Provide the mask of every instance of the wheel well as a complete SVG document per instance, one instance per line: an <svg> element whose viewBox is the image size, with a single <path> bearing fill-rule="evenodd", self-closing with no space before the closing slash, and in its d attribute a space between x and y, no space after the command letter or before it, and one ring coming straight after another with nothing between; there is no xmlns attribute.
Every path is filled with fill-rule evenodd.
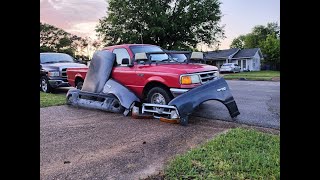
<svg viewBox="0 0 320 180"><path fill-rule="evenodd" d="M75 85L76 87L77 83L81 81L84 82L84 80L80 77L76 77L75 81Z"/></svg>
<svg viewBox="0 0 320 180"><path fill-rule="evenodd" d="M147 83L143 90L143 94L142 92L143 97L141 98L145 99L147 98L147 94L151 88L152 89L154 87L161 87L167 90L169 91L167 92L169 92L171 96L173 96L170 91L169 87L168 87L164 84L156 81L152 81L148 83Z"/></svg>

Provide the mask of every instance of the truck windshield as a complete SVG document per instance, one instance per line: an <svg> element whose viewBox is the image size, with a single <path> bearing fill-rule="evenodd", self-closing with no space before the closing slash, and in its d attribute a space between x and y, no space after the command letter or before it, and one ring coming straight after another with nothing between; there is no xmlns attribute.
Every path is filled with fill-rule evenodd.
<svg viewBox="0 0 320 180"><path fill-rule="evenodd" d="M55 63L70 62L74 62L73 58L70 55L61 53L40 53L40 62L43 63Z"/></svg>
<svg viewBox="0 0 320 180"><path fill-rule="evenodd" d="M152 46L144 45L142 46L130 46L130 48L133 53L133 54L145 52L146 53L159 52L163 52L163 51L160 47L156 46ZM166 54L151 54L150 57L151 61L161 61L169 59L169 56Z"/></svg>

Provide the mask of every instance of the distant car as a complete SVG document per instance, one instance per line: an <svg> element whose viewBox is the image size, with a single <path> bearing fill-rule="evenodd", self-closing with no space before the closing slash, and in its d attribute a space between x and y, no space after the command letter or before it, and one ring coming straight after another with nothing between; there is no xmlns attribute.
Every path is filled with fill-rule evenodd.
<svg viewBox="0 0 320 180"><path fill-rule="evenodd" d="M46 53L40 53L40 90L47 93L51 92L54 89L58 87L67 87L71 85L68 83L67 76L66 72L67 68L74 67L86 67L86 65L78 63L75 62L74 58L67 54L63 53L53 53L50 52Z"/></svg>
<svg viewBox="0 0 320 180"><path fill-rule="evenodd" d="M240 68L241 69L239 65L235 63L226 63L222 65L220 69L220 73L229 72L234 72L232 73L240 72Z"/></svg>

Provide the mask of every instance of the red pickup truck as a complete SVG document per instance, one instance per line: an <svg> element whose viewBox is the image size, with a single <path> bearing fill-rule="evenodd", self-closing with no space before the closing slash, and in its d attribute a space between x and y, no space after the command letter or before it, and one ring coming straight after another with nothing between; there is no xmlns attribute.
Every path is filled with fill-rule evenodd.
<svg viewBox="0 0 320 180"><path fill-rule="evenodd" d="M150 103L161 104L167 104L175 97L193 88L201 85L211 80L216 79L219 75L218 68L214 66L197 63L191 63L180 57L187 57L183 54L179 54L179 57L175 58L169 54L163 53L159 53L151 54L154 52L165 52L159 46L144 44L125 44L121 45L117 45L104 48L103 50L112 51L116 56L116 62L112 70L111 77L132 91L142 100ZM67 68L67 76L69 84L80 89L86 75L88 68ZM135 58L136 53L141 54L146 53L149 55L147 59L142 60L136 57Z"/></svg>

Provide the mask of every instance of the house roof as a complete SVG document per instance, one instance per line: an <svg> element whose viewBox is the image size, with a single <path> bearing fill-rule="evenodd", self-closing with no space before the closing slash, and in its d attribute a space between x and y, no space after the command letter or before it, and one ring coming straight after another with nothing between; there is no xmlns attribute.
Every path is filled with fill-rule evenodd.
<svg viewBox="0 0 320 180"><path fill-rule="evenodd" d="M239 48L231 48L233 49L229 49L214 51L210 51L206 53L204 53L206 58L209 59L225 59L234 54L240 50Z"/></svg>
<svg viewBox="0 0 320 180"><path fill-rule="evenodd" d="M233 58L241 58L248 57L252 57L257 53L255 52L260 51L260 55L262 56L260 49L261 48L253 48L251 49L243 49L241 50L232 57Z"/></svg>

